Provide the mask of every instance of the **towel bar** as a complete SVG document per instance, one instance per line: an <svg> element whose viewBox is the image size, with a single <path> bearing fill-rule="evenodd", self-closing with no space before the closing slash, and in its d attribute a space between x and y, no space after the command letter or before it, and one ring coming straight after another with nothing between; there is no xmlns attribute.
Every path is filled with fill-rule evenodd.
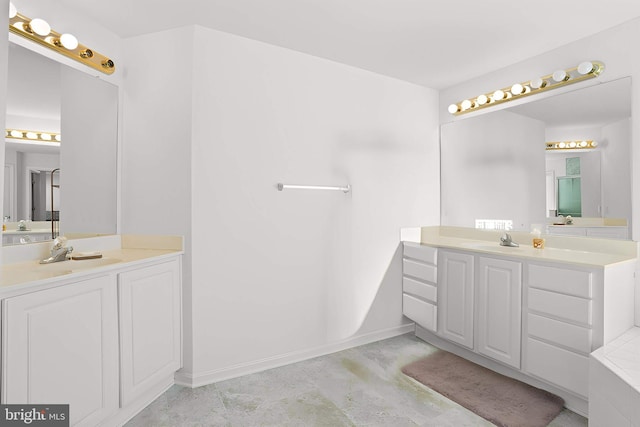
<svg viewBox="0 0 640 427"><path fill-rule="evenodd" d="M323 186L301 185L292 185L288 184L278 183L277 186L278 191L282 191L286 189L290 189L313 190L322 190L343 191L344 193L348 193L352 190L350 185L342 186Z"/></svg>

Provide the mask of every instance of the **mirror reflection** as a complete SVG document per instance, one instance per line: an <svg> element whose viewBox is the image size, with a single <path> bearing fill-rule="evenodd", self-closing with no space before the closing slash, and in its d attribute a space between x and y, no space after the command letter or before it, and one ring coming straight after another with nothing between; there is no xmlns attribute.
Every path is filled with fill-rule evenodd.
<svg viewBox="0 0 640 427"><path fill-rule="evenodd" d="M626 78L576 90L540 100L446 124L441 127L441 224L447 225L529 231L533 228L553 234L616 238L629 238L631 222L631 165L630 154L631 78ZM564 142L568 145L565 149L546 150L545 142ZM578 148L586 140L596 141L596 148ZM576 141L577 149L569 149L569 141Z"/></svg>
<svg viewBox="0 0 640 427"><path fill-rule="evenodd" d="M114 234L117 229L116 163L118 90L116 86L61 64L16 44L10 44L9 55L6 127L10 129L31 130L60 133L62 141L58 143L5 138L5 171L3 244L17 244L48 240L59 233L75 237L100 234Z"/></svg>

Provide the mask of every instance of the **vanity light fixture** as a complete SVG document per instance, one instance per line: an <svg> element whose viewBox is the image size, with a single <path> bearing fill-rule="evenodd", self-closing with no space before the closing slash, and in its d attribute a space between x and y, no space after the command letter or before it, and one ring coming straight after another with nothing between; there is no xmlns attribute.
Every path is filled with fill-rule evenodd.
<svg viewBox="0 0 640 427"><path fill-rule="evenodd" d="M60 134L55 132L48 132L31 130L11 129L6 129L5 138L23 140L29 141L50 142L60 142L61 138Z"/></svg>
<svg viewBox="0 0 640 427"><path fill-rule="evenodd" d="M595 149L598 145L597 141L589 140L575 140L573 141L545 142L546 150L562 150L585 149Z"/></svg>
<svg viewBox="0 0 640 427"><path fill-rule="evenodd" d="M50 25L44 20L40 18L36 18L32 19L18 13L14 5L10 2L9 15L9 31L22 37L39 44L106 74L112 74L115 70L115 65L113 61L107 57L79 43L76 37L70 34L61 34L51 29Z"/></svg>
<svg viewBox="0 0 640 427"><path fill-rule="evenodd" d="M564 70L558 70L551 74L541 77L537 77L529 81L513 84L512 86L500 89L480 95L475 98L468 98L463 101L449 105L448 110L450 114L457 115L467 113L508 101L539 93L571 84L576 83L599 76L604 70L604 64L596 61L585 61L575 67Z"/></svg>

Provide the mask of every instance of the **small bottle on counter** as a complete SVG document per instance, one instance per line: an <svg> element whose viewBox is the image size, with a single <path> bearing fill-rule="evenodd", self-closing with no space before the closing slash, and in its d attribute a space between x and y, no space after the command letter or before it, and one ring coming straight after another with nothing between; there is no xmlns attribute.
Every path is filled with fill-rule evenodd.
<svg viewBox="0 0 640 427"><path fill-rule="evenodd" d="M545 240L541 237L541 231L542 225L538 224L532 224L531 229L531 233L533 236L532 245L534 249L544 249Z"/></svg>

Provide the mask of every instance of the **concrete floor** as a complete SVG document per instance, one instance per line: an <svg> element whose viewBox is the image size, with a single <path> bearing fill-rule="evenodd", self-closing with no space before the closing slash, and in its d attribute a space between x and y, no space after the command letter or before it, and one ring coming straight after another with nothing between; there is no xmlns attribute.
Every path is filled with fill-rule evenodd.
<svg viewBox="0 0 640 427"><path fill-rule="evenodd" d="M294 364L193 389L174 386L152 403L128 423L127 427L142 426L378 426L494 426L457 404L403 375L400 371L401 367L432 352L435 348L409 334L400 336ZM585 418L565 409L549 426L554 427L588 426Z"/></svg>

